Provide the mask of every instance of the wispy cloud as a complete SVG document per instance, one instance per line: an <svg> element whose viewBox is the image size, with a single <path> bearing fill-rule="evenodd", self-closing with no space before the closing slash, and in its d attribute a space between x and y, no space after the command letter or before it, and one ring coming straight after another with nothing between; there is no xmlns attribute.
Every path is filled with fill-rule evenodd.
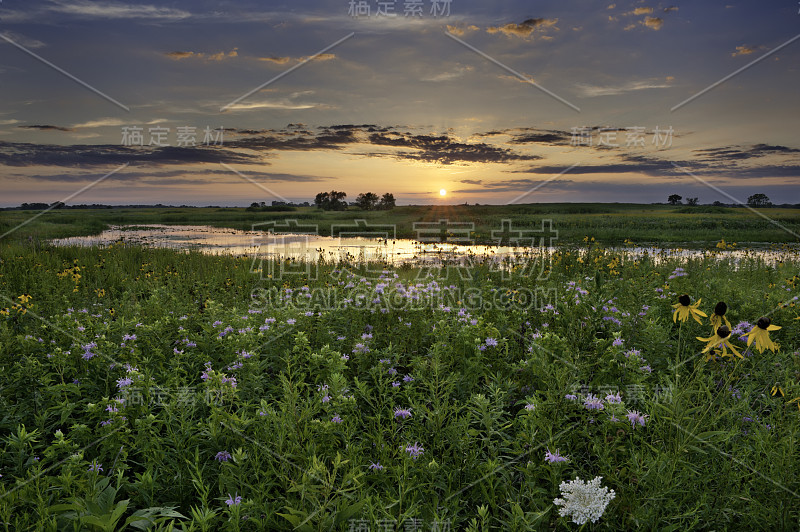
<svg viewBox="0 0 800 532"><path fill-rule="evenodd" d="M125 124L125 122L119 119L115 118L100 118L102 119L93 120L73 125L72 127L75 129L82 128L93 128L104 127L121 126Z"/></svg>
<svg viewBox="0 0 800 532"><path fill-rule="evenodd" d="M584 97L594 97L616 95L643 90L656 89L662 89L672 87L669 83L651 80L644 81L634 81L616 86L600 86L585 84L577 84L576 86Z"/></svg>
<svg viewBox="0 0 800 532"><path fill-rule="evenodd" d="M753 53L757 50L753 47L745 45L741 45L736 47L736 51L731 54L732 58L733 57L744 55L748 55Z"/></svg>
<svg viewBox="0 0 800 532"><path fill-rule="evenodd" d="M41 48L46 46L45 43L37 39L30 38L15 32L5 31L4 34L9 39L19 44L20 45L30 49L36 49ZM1 40L0 44L8 44L6 40Z"/></svg>
<svg viewBox="0 0 800 532"><path fill-rule="evenodd" d="M294 103L285 99L283 100L268 100L252 102L244 102L231 105L227 109L232 111L239 110L270 109L293 110L313 109L319 105L317 104L308 104Z"/></svg>
<svg viewBox="0 0 800 532"><path fill-rule="evenodd" d="M297 62L297 63L308 60L321 62L335 59L336 55L332 53L324 53L314 56L306 56L293 58L289 56L275 56L257 57L258 61L262 61L280 65L284 65L293 62Z"/></svg>
<svg viewBox="0 0 800 532"><path fill-rule="evenodd" d="M84 17L114 19L140 19L163 20L181 20L192 16L189 12L179 9L149 5L134 5L115 2L90 1L86 0L51 0L50 10L59 13Z"/></svg>
<svg viewBox="0 0 800 532"><path fill-rule="evenodd" d="M467 32L478 31L480 28L474 25L458 24L454 25L447 25L446 27L447 31L457 36L464 36Z"/></svg>
<svg viewBox="0 0 800 532"><path fill-rule="evenodd" d="M313 95L315 91L309 90L304 91L299 91L291 93L288 97L268 99L257 101L243 101L229 106L228 109L233 111L240 110L268 109L285 110L300 110L318 108L326 108L331 107L325 104L312 102L302 102L297 100L305 96ZM270 89L263 91L267 93Z"/></svg>
<svg viewBox="0 0 800 532"><path fill-rule="evenodd" d="M288 64L292 59L291 57L268 56L270 57L261 57L257 60L274 63L280 65Z"/></svg>
<svg viewBox="0 0 800 532"><path fill-rule="evenodd" d="M221 61L225 59L238 57L238 48L235 48L229 52L206 53L202 52L182 51L176 51L165 53L165 56L173 60L179 60L192 58L201 59L208 61Z"/></svg>
<svg viewBox="0 0 800 532"><path fill-rule="evenodd" d="M486 31L491 34L502 33L508 36L514 36L524 38L530 38L534 32L543 32L551 28L558 30L555 26L559 19L535 18L530 18L518 24L514 23L510 23L500 26L489 27Z"/></svg>
<svg viewBox="0 0 800 532"><path fill-rule="evenodd" d="M451 81L451 80L459 78L474 70L474 67L470 66L458 65L450 70L433 75L421 78L422 81L437 82Z"/></svg>
<svg viewBox="0 0 800 532"><path fill-rule="evenodd" d="M647 27L657 31L662 28L664 22L662 18L658 17L646 17L642 23Z"/></svg>

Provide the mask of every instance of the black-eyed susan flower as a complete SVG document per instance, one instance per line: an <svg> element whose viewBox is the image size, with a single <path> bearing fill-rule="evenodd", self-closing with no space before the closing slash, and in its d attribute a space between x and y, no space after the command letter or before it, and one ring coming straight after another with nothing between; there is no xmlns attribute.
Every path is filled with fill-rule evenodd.
<svg viewBox="0 0 800 532"><path fill-rule="evenodd" d="M707 338L697 337L696 338L701 341L706 342L706 346L702 352L703 353L711 353L713 349L721 349L721 356L731 356L728 352L729 348L733 354L740 358L744 358L735 347L731 344L730 339L731 331L729 327L725 325L722 325L716 329L715 334Z"/></svg>
<svg viewBox="0 0 800 532"><path fill-rule="evenodd" d="M710 323L711 321L713 331L717 332L715 331L724 323L729 329L733 329L732 328L731 324L725 315L727 311L727 304L723 302L718 302L710 318Z"/></svg>
<svg viewBox="0 0 800 532"><path fill-rule="evenodd" d="M673 312L673 323L678 319L682 322L685 322L690 316L695 319L698 323L702 323L700 317L706 317L708 316L697 308L703 299L700 299L692 305L690 295L684 294L679 297L679 303L672 305L673 309L677 309Z"/></svg>
<svg viewBox="0 0 800 532"><path fill-rule="evenodd" d="M748 347L755 341L756 348L761 354L766 348L773 352L779 347L769 338L769 332L781 329L781 327L771 324L771 319L768 317L761 317L756 324L748 334L748 339L747 343Z"/></svg>

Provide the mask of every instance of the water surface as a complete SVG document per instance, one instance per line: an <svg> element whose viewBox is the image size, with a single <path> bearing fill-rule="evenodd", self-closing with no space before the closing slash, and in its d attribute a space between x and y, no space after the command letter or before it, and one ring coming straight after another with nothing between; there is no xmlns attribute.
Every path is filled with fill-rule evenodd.
<svg viewBox="0 0 800 532"><path fill-rule="evenodd" d="M246 231L208 226L147 224L139 225L114 226L98 235L54 239L53 244L61 246L106 246L120 241L129 244L184 250L195 250L210 254L314 261L320 258L336 261L380 261L392 264L438 262L463 259L471 257L496 260L540 257L556 249L548 246L505 246L473 245L462 243L429 243L408 239L391 239L348 236L338 237L321 236L316 234L280 233L261 231ZM757 249L713 250L648 247L634 247L614 248L633 258L649 256L656 261L677 258L689 259L710 256L738 261L747 258L759 258L771 263L783 261L800 261L800 249L787 247L780 249Z"/></svg>

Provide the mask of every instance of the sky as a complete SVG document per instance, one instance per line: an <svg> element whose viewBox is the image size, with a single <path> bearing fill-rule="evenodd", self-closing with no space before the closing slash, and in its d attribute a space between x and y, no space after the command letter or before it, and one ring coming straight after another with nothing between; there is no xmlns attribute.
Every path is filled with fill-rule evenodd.
<svg viewBox="0 0 800 532"><path fill-rule="evenodd" d="M0 11L0 207L35 202L130 204L247 205L254 201L311 201L318 192L341 189L352 201L360 192L393 193L399 204L495 204L551 202L664 202L671 193L702 202L744 202L750 194L766 193L774 203L800 203L799 95L800 7L796 1L662 2L655 1L407 0L236 1L181 0L125 3L101 0L1 0Z"/></svg>

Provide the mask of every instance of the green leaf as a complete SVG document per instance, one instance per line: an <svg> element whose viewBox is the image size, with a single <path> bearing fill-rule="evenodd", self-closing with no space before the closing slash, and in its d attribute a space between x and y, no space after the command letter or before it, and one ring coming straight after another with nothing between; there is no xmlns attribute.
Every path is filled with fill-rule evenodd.
<svg viewBox="0 0 800 532"><path fill-rule="evenodd" d="M335 518L335 522L337 525L349 519L360 511L369 499L365 499L355 503L345 508L338 512Z"/></svg>

